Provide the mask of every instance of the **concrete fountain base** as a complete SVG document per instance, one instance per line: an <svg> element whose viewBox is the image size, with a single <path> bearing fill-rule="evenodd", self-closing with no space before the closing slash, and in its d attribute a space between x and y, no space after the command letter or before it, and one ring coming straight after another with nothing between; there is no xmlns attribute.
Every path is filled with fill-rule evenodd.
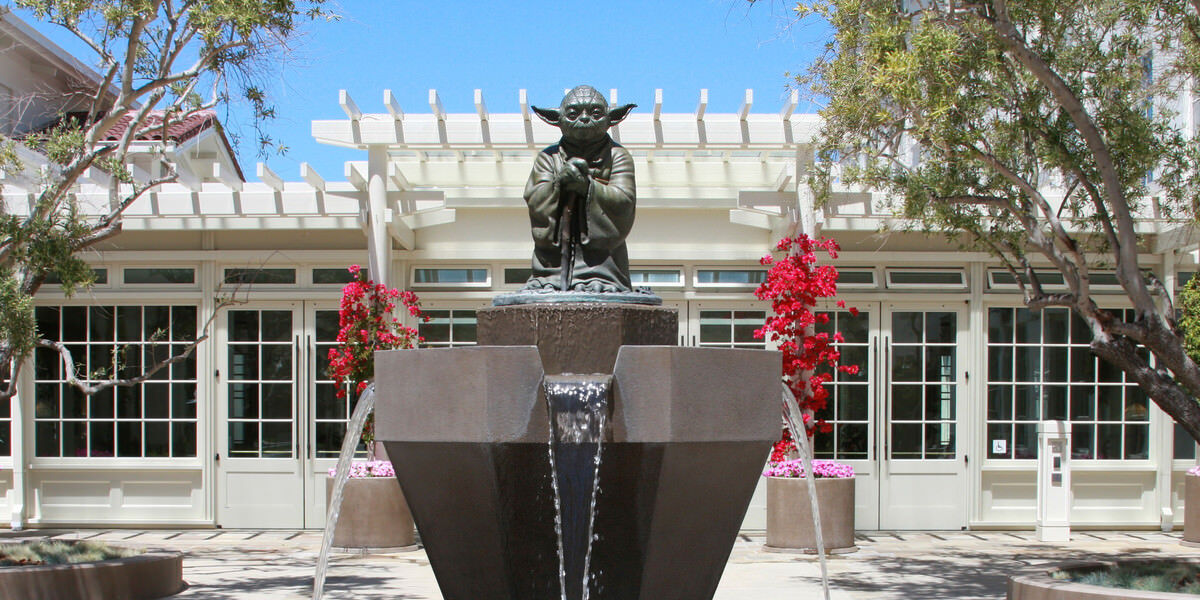
<svg viewBox="0 0 1200 600"><path fill-rule="evenodd" d="M714 594L767 453L779 429L779 355L773 351L617 345L607 428L602 446L588 584L591 598L624 600L672 598L708 599ZM531 345L393 351L377 353L377 436L388 449L445 600L561 600L554 500L548 446L550 431L542 384L545 350Z"/></svg>

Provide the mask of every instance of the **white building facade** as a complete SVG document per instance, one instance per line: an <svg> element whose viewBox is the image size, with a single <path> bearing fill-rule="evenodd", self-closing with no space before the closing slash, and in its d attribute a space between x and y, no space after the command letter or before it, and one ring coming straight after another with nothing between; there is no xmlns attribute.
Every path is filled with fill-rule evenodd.
<svg viewBox="0 0 1200 600"><path fill-rule="evenodd" d="M312 122L317 141L362 152L342 173L321 175L304 164L293 182L259 164L256 182L243 182L216 145L186 149L188 182L161 186L132 206L121 235L88 253L99 283L70 299L50 284L36 298L39 331L69 344L89 372L114 362L130 370L207 332L193 356L141 385L84 398L67 385L56 356L38 352L20 380L20 394L0 417L0 511L22 526L322 527L326 473L334 462L349 409L324 370L337 329L338 302L349 264L373 265L377 280L417 292L431 321L418 325L430 347L474 344L476 311L498 293L519 289L527 276L532 245L522 191L536 152L557 141L558 131L531 116L525 95L499 103L518 110L492 114L477 90L474 113L446 113L435 91L416 113L386 92L365 112L344 92L328 120ZM795 112L795 99L761 112L750 91L738 113L709 113L704 92L692 113L662 113L661 91L625 99L642 105L612 133L636 158L638 217L628 242L634 285L649 286L679 313L680 345L767 347L753 335L770 308L752 295L766 271L758 262L782 238L809 227L841 243L839 298L860 311L856 317L831 305L831 325L844 335L843 363L860 365L858 376L838 374L826 415L834 433L817 436L818 453L855 466L858 529L1032 528L1035 514L1036 425L1045 418L1072 422L1072 524L1077 527L1169 527L1182 521L1182 472L1195 463L1195 445L1117 371L1088 352L1088 330L1064 309L1025 310L1015 284L990 256L960 251L945 239L878 231L893 220L870 193L841 189L829 206L815 209L805 182L818 118ZM1148 244L1143 263L1173 289L1197 271L1194 233L1148 214L1141 224ZM27 212L34 183L6 179L3 194L9 212ZM76 190L82 204L100 210L107 198L100 181L87 181ZM744 526L752 530L765 525L762 495L756 496ZM1122 309L1125 302L1113 277L1109 306ZM231 295L238 302L218 308L220 298Z"/></svg>

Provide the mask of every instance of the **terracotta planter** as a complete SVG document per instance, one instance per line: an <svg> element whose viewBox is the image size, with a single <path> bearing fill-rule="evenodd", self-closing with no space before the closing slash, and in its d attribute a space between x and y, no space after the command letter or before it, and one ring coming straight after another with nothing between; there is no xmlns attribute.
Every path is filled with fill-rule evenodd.
<svg viewBox="0 0 1200 600"><path fill-rule="evenodd" d="M766 549L773 551L791 551L816 553L816 540L813 526L807 480L800 478L783 478L769 477L767 483L767 512ZM854 541L854 522L855 482L853 478L817 478L816 483L821 516L822 530L826 551L830 553L845 553L857 550Z"/></svg>
<svg viewBox="0 0 1200 600"><path fill-rule="evenodd" d="M1194 475L1185 475L1185 496L1184 519L1184 529L1181 543L1186 546L1200 547L1200 476Z"/></svg>
<svg viewBox="0 0 1200 600"><path fill-rule="evenodd" d="M372 478L348 479L343 494L343 500L333 539L333 547L346 550L383 549L396 550L416 547L413 519L398 482L394 477L377 477ZM329 477L326 481L326 496L327 504L332 491L333 479Z"/></svg>
<svg viewBox="0 0 1200 600"><path fill-rule="evenodd" d="M1009 577L1007 600L1159 600L1197 598L1191 594L1143 591L1106 587L1072 582L1053 578L1051 574L1055 569L1026 575ZM1079 563L1058 567L1065 571L1086 571L1116 564L1129 564L1158 562L1154 560L1134 559L1110 562ZM1184 562L1195 562L1195 559L1182 558L1173 560Z"/></svg>
<svg viewBox="0 0 1200 600"><path fill-rule="evenodd" d="M93 562L60 565L12 566L0 569L0 598L52 600L102 600L118 598L130 600L149 600L174 595L184 588L182 576L182 553L148 552L137 556Z"/></svg>

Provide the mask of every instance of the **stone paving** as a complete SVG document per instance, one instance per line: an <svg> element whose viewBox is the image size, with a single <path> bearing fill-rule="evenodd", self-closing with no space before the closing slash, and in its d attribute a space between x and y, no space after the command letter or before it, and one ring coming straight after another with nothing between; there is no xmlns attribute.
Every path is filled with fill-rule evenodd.
<svg viewBox="0 0 1200 600"><path fill-rule="evenodd" d="M829 557L828 563L834 599L1004 599L1007 576L1056 562L1127 556L1200 556L1200 551L1179 545L1180 532L1134 531L1074 531L1071 543L1040 543L1029 531L966 532L859 532L857 552ZM173 598L184 600L271 599L309 599L321 533L317 531L261 530L30 530L22 532L0 532L0 541L53 537L61 539L92 539L120 545L184 551L186 590ZM820 599L819 563L814 556L765 552L761 533L740 534L715 597L719 600L756 600L780 598ZM431 600L441 599L424 551L418 550L388 554L336 554L331 562L324 598Z"/></svg>

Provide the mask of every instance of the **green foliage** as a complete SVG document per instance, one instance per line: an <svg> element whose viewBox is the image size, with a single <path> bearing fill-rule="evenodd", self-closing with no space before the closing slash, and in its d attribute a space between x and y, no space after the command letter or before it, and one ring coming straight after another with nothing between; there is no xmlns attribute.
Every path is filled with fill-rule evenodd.
<svg viewBox="0 0 1200 600"><path fill-rule="evenodd" d="M857 158L840 172L841 183L865 185L888 193L890 204L918 230L959 232L967 246L994 252L1022 246L1029 223L1021 220L1022 212L1045 220L1020 182L1077 181L1058 215L1075 227L1098 234L1083 241L1090 250L1106 251L1109 240L1103 233L1105 215L1117 207L1094 205L1110 201L1081 183L1105 186L1094 152L1052 89L1015 58L998 28L991 2L978 10L953 8L936 1L921 11L901 11L893 0L835 0L803 4L801 12L825 15L836 29L836 38L805 79L817 95L828 98L819 150L821 190L827 198L839 173L832 167L847 156ZM1183 2L1149 3L1126 0L1022 0L1006 3L1009 15L1031 51L1045 60L1083 104L1106 140L1123 194L1135 210L1148 200L1147 175L1153 171L1162 210L1170 216L1194 217L1200 186L1192 166L1197 158L1197 145L1176 128L1167 106L1176 99L1181 72L1193 72L1192 66L1170 57L1173 49L1195 39L1172 27L1183 24ZM1147 70L1149 57L1166 64L1156 73ZM921 160L914 166L909 159L917 153Z"/></svg>
<svg viewBox="0 0 1200 600"><path fill-rule="evenodd" d="M1165 560L1161 561L1120 564L1110 567L1087 571L1056 571L1051 575L1056 579L1111 588L1184 594L1200 594L1200 565L1190 563Z"/></svg>
<svg viewBox="0 0 1200 600"><path fill-rule="evenodd" d="M32 131L20 131L18 140L0 138L0 168L32 195L29 214L10 214L0 209L0 365L29 356L35 338L31 299L51 272L57 276L68 295L93 283L93 271L77 253L120 232L122 212L154 186L172 180L173 172L153 181L136 181L125 167L136 137L166 139L165 129L199 111L218 107L234 98L245 98L252 107L263 150L275 145L261 134L261 122L276 114L258 83L271 73L303 23L321 17L336 18L324 9L325 0L205 0L181 3L156 0L13 0L12 4L29 10L39 19L69 31L95 53L95 68L103 83L95 89L67 97L48 96L43 102L61 111L59 118ZM106 173L112 182L108 206L82 209L72 189L88 168ZM120 141L105 140L119 121L133 117ZM147 149L151 160L166 160L166 147ZM11 384L0 390L0 400L14 392ZM157 111L161 119L149 120L150 111ZM147 137L151 127L163 130ZM39 153L45 160L29 157Z"/></svg>
<svg viewBox="0 0 1200 600"><path fill-rule="evenodd" d="M1187 353L1195 361L1200 362L1200 277L1192 277L1180 292L1177 305L1182 314L1178 324L1183 337Z"/></svg>
<svg viewBox="0 0 1200 600"><path fill-rule="evenodd" d="M0 566L59 565L101 561L138 555L140 551L131 549L114 547L96 541L75 541L40 540L31 542L4 544L0 544Z"/></svg>

